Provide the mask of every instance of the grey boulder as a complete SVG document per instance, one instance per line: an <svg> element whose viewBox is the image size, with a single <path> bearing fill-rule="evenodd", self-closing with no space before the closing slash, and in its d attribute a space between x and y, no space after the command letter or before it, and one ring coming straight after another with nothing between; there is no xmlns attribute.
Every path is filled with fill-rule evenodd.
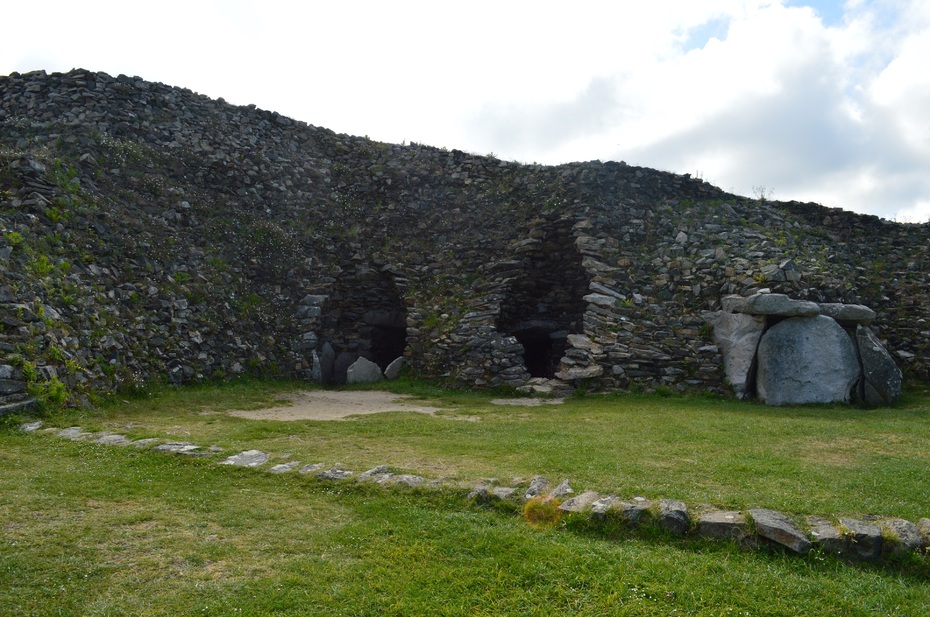
<svg viewBox="0 0 930 617"><path fill-rule="evenodd" d="M806 554L810 551L811 543L807 538L788 517L776 511L764 509L754 509L749 511L754 523L756 532L760 536L800 554Z"/></svg>
<svg viewBox="0 0 930 617"><path fill-rule="evenodd" d="M349 384L366 384L380 382L383 376L379 366L375 363L365 358L361 357L348 367L347 371L346 382Z"/></svg>
<svg viewBox="0 0 930 617"><path fill-rule="evenodd" d="M861 373L856 349L851 339L837 322L828 317L819 315L812 317L796 317L783 320L768 330L760 341L757 357L758 368L756 385L758 397L769 405L846 402L850 401L852 391Z"/></svg>
<svg viewBox="0 0 930 617"><path fill-rule="evenodd" d="M870 406L887 405L895 402L901 398L903 385L903 375L890 355L872 331L867 327L859 326L856 331L856 339L863 372L862 395L863 403Z"/></svg>
<svg viewBox="0 0 930 617"><path fill-rule="evenodd" d="M720 311L704 315L706 320L713 326L713 336L722 356L725 374L737 397L741 399L748 397L749 379L757 348L765 327L765 317Z"/></svg>

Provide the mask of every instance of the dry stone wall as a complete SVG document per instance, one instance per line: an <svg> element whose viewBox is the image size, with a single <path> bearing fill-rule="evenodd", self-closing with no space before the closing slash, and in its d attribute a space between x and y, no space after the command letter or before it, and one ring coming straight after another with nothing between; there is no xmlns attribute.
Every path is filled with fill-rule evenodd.
<svg viewBox="0 0 930 617"><path fill-rule="evenodd" d="M33 73L0 77L0 349L0 395L11 405L64 383L76 402L86 394L163 378L178 382L271 371L309 379L334 379L338 355L367 357L384 369L399 348L411 370L472 386L521 385L560 376L568 388L727 390L720 353L701 314L718 309L723 296L769 289L802 300L866 304L878 313L871 329L911 378L928 379L928 226L899 224L810 204L749 200L723 192L700 179L607 161L551 166L527 165L416 144L386 144L339 134L251 106L240 107L139 78L76 70L66 74Z"/></svg>

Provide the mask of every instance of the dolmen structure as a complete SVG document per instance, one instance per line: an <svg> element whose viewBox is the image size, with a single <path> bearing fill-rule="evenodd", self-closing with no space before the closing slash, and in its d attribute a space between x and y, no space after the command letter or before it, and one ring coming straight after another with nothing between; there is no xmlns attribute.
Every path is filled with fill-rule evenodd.
<svg viewBox="0 0 930 617"><path fill-rule="evenodd" d="M903 376L893 359L869 327L875 318L875 312L863 305L813 302L793 300L782 294L755 294L749 297L729 296L722 299L723 310L705 315L714 330L714 339L721 351L727 379L738 397L748 398L754 395L769 405L847 402L858 402L870 406L887 405L896 402L902 395Z"/></svg>

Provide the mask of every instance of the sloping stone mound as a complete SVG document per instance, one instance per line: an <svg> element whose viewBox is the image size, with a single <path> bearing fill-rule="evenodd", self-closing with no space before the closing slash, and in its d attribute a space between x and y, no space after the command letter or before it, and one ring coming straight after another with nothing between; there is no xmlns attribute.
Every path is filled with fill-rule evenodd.
<svg viewBox="0 0 930 617"><path fill-rule="evenodd" d="M875 313L874 331L911 376L930 379L930 332L923 321L929 313L930 225L904 225L812 204L752 200L725 192L699 179L608 160L551 166L529 165L418 144L389 144L336 133L251 106L238 106L137 77L74 70L64 74L27 73L0 77L0 348L7 359L0 363L0 414L32 404L31 391L56 391L64 383L71 400L164 378L174 384L262 373L342 385L358 357L384 368L401 356L409 372L472 387L525 387L559 377L566 391L658 390L726 392L721 347L712 342L702 314L724 308L734 294L745 311L764 313L768 328L787 315L833 314L843 327L868 323L872 313L848 307L867 304ZM751 393L753 370L744 364L730 378Z"/></svg>
<svg viewBox="0 0 930 617"><path fill-rule="evenodd" d="M780 322L767 331L759 343L758 358L757 390L759 398L770 405L817 403L850 402L860 373L855 347L844 329L831 318L818 315L813 317L793 317Z"/></svg>

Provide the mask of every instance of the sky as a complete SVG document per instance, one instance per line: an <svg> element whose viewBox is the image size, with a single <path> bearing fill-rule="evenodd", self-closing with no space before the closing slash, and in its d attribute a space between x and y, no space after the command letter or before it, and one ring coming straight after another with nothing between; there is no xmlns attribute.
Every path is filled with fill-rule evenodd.
<svg viewBox="0 0 930 617"><path fill-rule="evenodd" d="M42 69L51 72L76 68L133 76L185 88L235 104L251 104L339 132L395 143L415 142L529 163L556 164L575 161L614 160L699 177L725 190L753 197L808 201L905 222L930 221L930 0L578 0L360 1L200 0L145 2L90 0L3 2L4 33L0 40L0 75Z"/></svg>

